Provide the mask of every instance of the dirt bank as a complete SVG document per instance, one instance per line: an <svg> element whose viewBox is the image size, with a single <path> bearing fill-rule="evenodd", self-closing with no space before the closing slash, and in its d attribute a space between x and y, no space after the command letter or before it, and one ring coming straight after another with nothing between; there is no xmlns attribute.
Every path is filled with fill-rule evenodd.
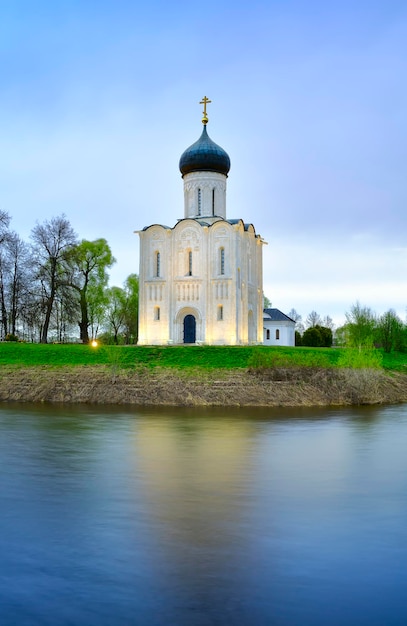
<svg viewBox="0 0 407 626"><path fill-rule="evenodd" d="M23 369L4 367L0 369L0 401L52 402L151 405L194 406L305 406L396 403L407 401L407 376L395 373L390 374L375 370L304 369L292 370L266 370L259 372L240 370L214 372L160 369L118 370L110 367L97 366L50 369L46 368L27 368Z"/></svg>

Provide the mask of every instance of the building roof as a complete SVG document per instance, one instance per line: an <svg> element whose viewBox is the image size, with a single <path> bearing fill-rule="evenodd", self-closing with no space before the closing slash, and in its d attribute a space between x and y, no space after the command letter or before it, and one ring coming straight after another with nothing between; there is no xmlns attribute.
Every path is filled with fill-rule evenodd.
<svg viewBox="0 0 407 626"><path fill-rule="evenodd" d="M168 230L172 230L178 226L181 222L186 221L192 221L199 225L203 227L212 227L219 224L221 222L228 224L232 226L239 224L243 226L244 231L248 231L252 227L255 237L260 239L263 243L267 243L256 232L253 224L249 223L245 223L242 219L224 219L220 217L216 216L213 219L206 221L204 217L198 219L193 217L181 218L178 220L174 227L170 227L163 224L153 224L143 227L141 231L134 231L137 232L144 232L153 227L158 226L164 229Z"/></svg>
<svg viewBox="0 0 407 626"><path fill-rule="evenodd" d="M202 133L200 137L197 141L184 151L180 158L179 167L183 177L186 174L197 171L212 171L227 175L230 169L230 159L225 150L212 141L207 132L205 124Z"/></svg>
<svg viewBox="0 0 407 626"><path fill-rule="evenodd" d="M277 322L291 322L295 324L295 321L276 308L268 308L263 310L263 319L265 320L269 320Z"/></svg>

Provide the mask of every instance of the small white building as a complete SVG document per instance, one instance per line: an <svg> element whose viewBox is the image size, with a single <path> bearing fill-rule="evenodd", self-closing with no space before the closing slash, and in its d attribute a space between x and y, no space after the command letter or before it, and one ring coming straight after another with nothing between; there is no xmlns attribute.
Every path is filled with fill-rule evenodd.
<svg viewBox="0 0 407 626"><path fill-rule="evenodd" d="M179 165L184 185L184 217L172 227L154 224L137 231L140 237L139 302L139 345L187 344L202 343L214 345L260 344L263 340L262 238L257 234L253 225L240 219L226 219L226 183L230 165L229 155L207 135L206 96L202 102L204 106L203 129L200 138L182 154Z"/></svg>
<svg viewBox="0 0 407 626"><path fill-rule="evenodd" d="M263 341L264 345L283 346L295 346L295 321L283 313L279 309L273 308L268 308L263 310Z"/></svg>

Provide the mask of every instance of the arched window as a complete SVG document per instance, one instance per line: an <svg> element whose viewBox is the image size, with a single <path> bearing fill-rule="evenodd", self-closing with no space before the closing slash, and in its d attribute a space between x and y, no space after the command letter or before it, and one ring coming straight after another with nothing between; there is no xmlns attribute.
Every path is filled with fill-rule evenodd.
<svg viewBox="0 0 407 626"><path fill-rule="evenodd" d="M266 332L266 339L269 340L270 340L270 329L267 329Z"/></svg>
<svg viewBox="0 0 407 626"><path fill-rule="evenodd" d="M218 308L218 315L217 317L219 321L222 321L223 319L223 305L219 305Z"/></svg>
<svg viewBox="0 0 407 626"><path fill-rule="evenodd" d="M225 251L223 247L221 248L220 249L220 274L223 275L225 274Z"/></svg>
<svg viewBox="0 0 407 626"><path fill-rule="evenodd" d="M276 329L275 334L275 339L278 340L280 339L280 330L278 329Z"/></svg>
<svg viewBox="0 0 407 626"><path fill-rule="evenodd" d="M200 188L198 188L198 214L200 217L202 210L202 193Z"/></svg>
<svg viewBox="0 0 407 626"><path fill-rule="evenodd" d="M157 251L155 257L155 275L156 277L160 277L160 252Z"/></svg>
<svg viewBox="0 0 407 626"><path fill-rule="evenodd" d="M156 321L160 321L160 307L155 307L154 310L154 318Z"/></svg>
<svg viewBox="0 0 407 626"><path fill-rule="evenodd" d="M191 276L192 276L192 251L188 251L188 275Z"/></svg>
<svg viewBox="0 0 407 626"><path fill-rule="evenodd" d="M212 191L212 215L215 215L215 188L213 188Z"/></svg>

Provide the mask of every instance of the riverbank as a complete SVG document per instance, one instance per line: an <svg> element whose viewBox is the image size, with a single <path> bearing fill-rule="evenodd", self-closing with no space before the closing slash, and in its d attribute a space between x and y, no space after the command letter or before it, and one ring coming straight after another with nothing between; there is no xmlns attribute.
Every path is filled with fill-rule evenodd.
<svg viewBox="0 0 407 626"><path fill-rule="evenodd" d="M256 370L178 370L167 368L152 368L142 367L130 370L111 366L97 365L55 368L2 366L0 370L0 401L77 403L188 406L312 406L382 404L407 402L407 375L380 370L304 368Z"/></svg>

